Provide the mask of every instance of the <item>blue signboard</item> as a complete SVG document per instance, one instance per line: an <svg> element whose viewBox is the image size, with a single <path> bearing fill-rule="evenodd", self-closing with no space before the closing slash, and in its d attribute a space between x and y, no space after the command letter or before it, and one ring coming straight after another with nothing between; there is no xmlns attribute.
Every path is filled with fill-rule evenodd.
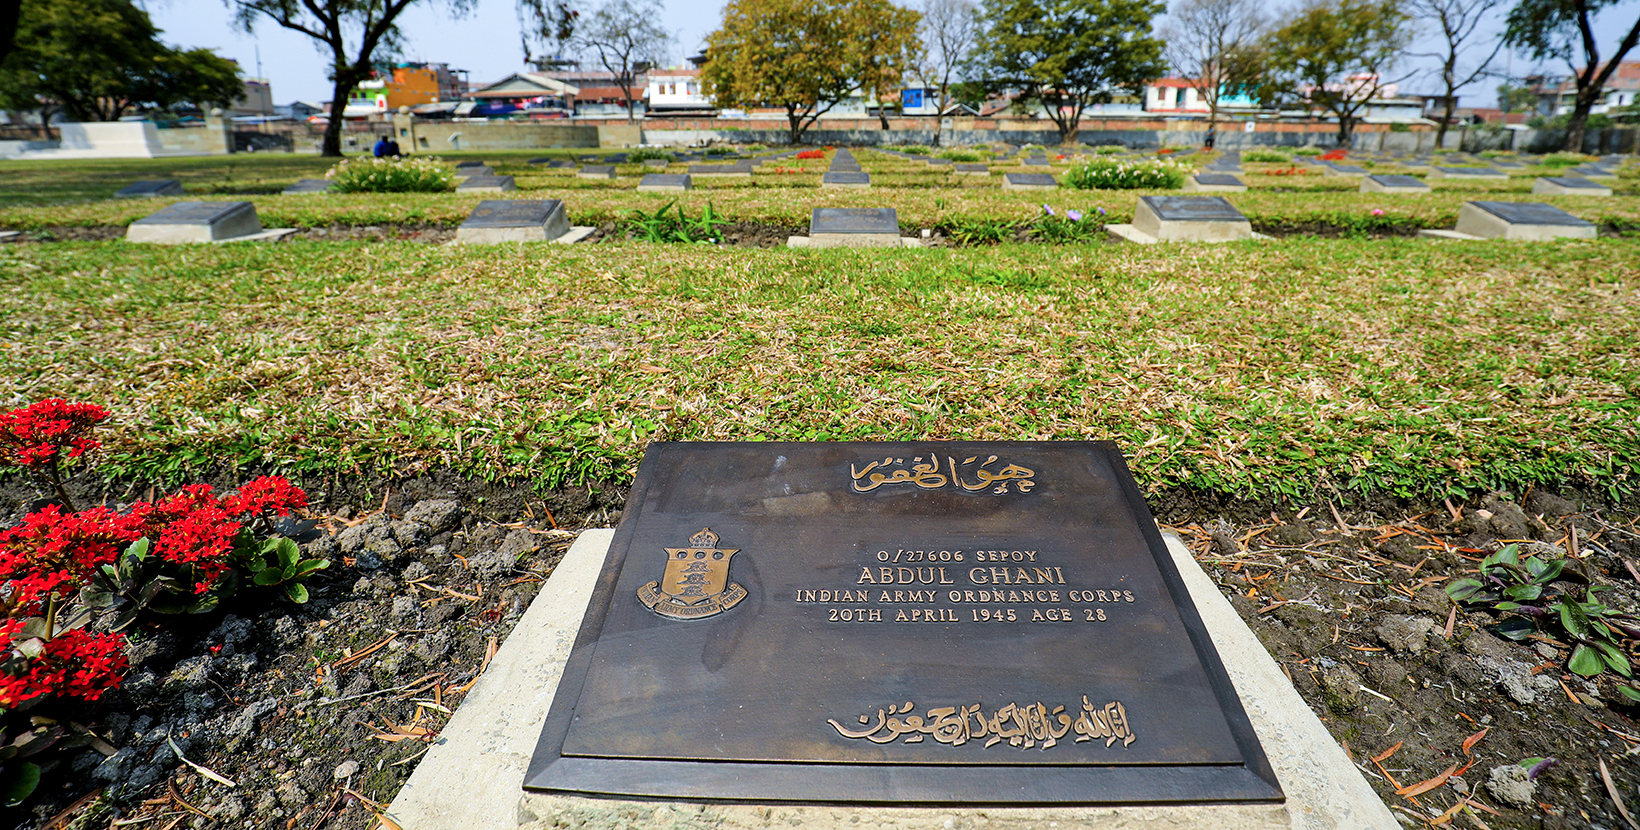
<svg viewBox="0 0 1640 830"><path fill-rule="evenodd" d="M914 109L923 107L924 91L920 89L904 89L902 92L902 109Z"/></svg>

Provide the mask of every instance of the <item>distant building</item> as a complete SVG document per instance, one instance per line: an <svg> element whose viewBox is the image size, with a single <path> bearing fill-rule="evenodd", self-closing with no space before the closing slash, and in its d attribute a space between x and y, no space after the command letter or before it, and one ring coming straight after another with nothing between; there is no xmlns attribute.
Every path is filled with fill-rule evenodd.
<svg viewBox="0 0 1640 830"><path fill-rule="evenodd" d="M452 68L443 63L401 63L393 68L390 79L384 83L385 105L388 110L396 110L400 107L461 100L467 92L466 71Z"/></svg>
<svg viewBox="0 0 1640 830"><path fill-rule="evenodd" d="M468 96L476 105L464 113L459 107L456 111L457 117L502 117L515 115L537 118L562 118L571 115L579 87L538 72L520 72L474 90Z"/></svg>
<svg viewBox="0 0 1640 830"><path fill-rule="evenodd" d="M234 116L272 116L276 114L276 107L273 101L270 83L264 79L244 79L242 96L232 105L230 114Z"/></svg>
<svg viewBox="0 0 1640 830"><path fill-rule="evenodd" d="M929 116L938 115L940 102L939 89L912 78L910 83L900 91L900 114L908 116Z"/></svg>
<svg viewBox="0 0 1640 830"><path fill-rule="evenodd" d="M646 76L646 91L647 105L650 112L657 115L668 114L709 113L714 109L713 103L701 92L700 68L672 68L668 69L651 69Z"/></svg>
<svg viewBox="0 0 1640 830"><path fill-rule="evenodd" d="M1141 105L1144 111L1163 114L1207 114L1212 110L1206 99L1191 81L1181 78L1163 78L1146 85L1142 90ZM1219 98L1219 108L1221 112L1228 110L1253 111L1259 109L1257 102L1243 95L1232 95L1221 92Z"/></svg>
<svg viewBox="0 0 1640 830"><path fill-rule="evenodd" d="M1640 102L1640 61L1622 61L1603 85L1598 101L1590 110L1591 114L1607 113L1613 108L1630 106ZM1571 112L1575 106L1577 89L1575 77L1532 76L1526 79L1528 84L1540 97L1539 115L1553 116Z"/></svg>
<svg viewBox="0 0 1640 830"><path fill-rule="evenodd" d="M273 114L302 120L314 115L319 115L327 113L327 108L318 102L298 101L283 105L274 105Z"/></svg>

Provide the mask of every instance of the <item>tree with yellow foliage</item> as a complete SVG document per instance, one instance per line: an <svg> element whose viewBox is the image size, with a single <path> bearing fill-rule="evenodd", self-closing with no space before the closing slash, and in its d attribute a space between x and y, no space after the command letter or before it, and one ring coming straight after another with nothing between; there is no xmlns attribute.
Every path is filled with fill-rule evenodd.
<svg viewBox="0 0 1640 830"><path fill-rule="evenodd" d="M722 26L707 37L707 62L702 71L703 89L722 108L765 106L785 109L792 143L801 143L804 132L822 115L858 91L887 101L897 91L906 70L915 64L923 47L918 36L919 13L881 0L732 0L726 9Z"/></svg>

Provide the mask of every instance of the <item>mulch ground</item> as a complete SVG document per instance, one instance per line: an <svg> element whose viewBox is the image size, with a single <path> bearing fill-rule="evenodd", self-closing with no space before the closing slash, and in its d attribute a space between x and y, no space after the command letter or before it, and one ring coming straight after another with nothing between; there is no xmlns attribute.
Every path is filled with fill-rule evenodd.
<svg viewBox="0 0 1640 830"><path fill-rule="evenodd" d="M446 476L344 486L314 501L317 527L303 546L336 562L315 580L307 605L247 597L208 615L137 626L128 681L80 718L98 738L87 746L57 752L39 792L2 826L40 830L223 828L362 830L376 826L375 809L390 802L581 528L617 523L625 493L620 488L563 490L549 495ZM1618 795L1640 807L1640 711L1621 702L1610 677L1588 681L1565 671L1566 646L1543 637L1517 644L1492 634L1493 616L1456 609L1441 588L1507 540L1580 560L1615 607L1639 609L1640 520L1634 511L1606 508L1572 494L1531 493L1519 502L1500 497L1424 508L1388 499L1346 506L1220 500L1173 492L1150 499L1161 524L1177 531L1403 824L1493 828L1616 828L1625 826L1599 768L1604 761ZM0 527L16 521L30 494L0 487ZM1550 758L1530 780L1522 759ZM106 495L113 503L145 495L121 490Z"/></svg>

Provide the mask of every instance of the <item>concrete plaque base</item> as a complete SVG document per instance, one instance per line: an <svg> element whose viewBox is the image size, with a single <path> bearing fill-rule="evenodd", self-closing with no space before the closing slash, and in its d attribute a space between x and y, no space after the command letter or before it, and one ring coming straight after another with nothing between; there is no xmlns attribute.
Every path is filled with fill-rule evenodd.
<svg viewBox="0 0 1640 830"><path fill-rule="evenodd" d="M1254 238L1250 222L1222 197L1146 197L1137 200L1132 226L1106 226L1114 237L1144 243L1143 235L1158 241L1197 242L1220 242ZM1131 227L1137 234L1125 235L1113 228Z"/></svg>
<svg viewBox="0 0 1640 830"><path fill-rule="evenodd" d="M644 175L636 189L638 193L647 192L670 193L684 192L692 189L692 177L688 174L665 174L654 173Z"/></svg>
<svg viewBox="0 0 1640 830"><path fill-rule="evenodd" d="M1363 179L1359 188L1359 192L1390 193L1425 193L1431 190L1423 181L1411 176L1397 175L1373 175Z"/></svg>
<svg viewBox="0 0 1640 830"><path fill-rule="evenodd" d="M809 236L792 236L788 238L788 248L880 247L921 247L923 242L919 238L884 234L813 234Z"/></svg>
<svg viewBox="0 0 1640 830"><path fill-rule="evenodd" d="M1610 197L1613 192L1609 187L1586 178L1572 177L1539 177L1535 181L1532 193L1540 195L1570 195Z"/></svg>
<svg viewBox="0 0 1640 830"><path fill-rule="evenodd" d="M406 830L543 830L558 827L669 828L880 827L912 830L981 827L1004 829L1071 827L1171 830L1262 828L1296 830L1395 830L1397 823L1252 633L1175 536L1165 536L1167 545L1286 794L1287 804L1105 807L924 808L694 803L656 800L621 800L521 794L523 776L614 533L611 529L585 531L562 560L478 682L390 806L386 815Z"/></svg>
<svg viewBox="0 0 1640 830"><path fill-rule="evenodd" d="M245 237L263 233L254 205L247 201L233 202L178 202L128 225L126 241L167 244L212 242Z"/></svg>
<svg viewBox="0 0 1640 830"><path fill-rule="evenodd" d="M1455 228L1458 233L1480 238L1538 241L1560 238L1595 238L1598 232L1595 225L1547 204L1470 201L1463 204Z"/></svg>
<svg viewBox="0 0 1640 830"><path fill-rule="evenodd" d="M1182 189L1186 191L1197 192L1247 192L1247 186L1233 175L1225 173L1204 173L1188 177Z"/></svg>
<svg viewBox="0 0 1640 830"><path fill-rule="evenodd" d="M20 236L22 232L18 231L0 230L0 241L5 241Z"/></svg>

